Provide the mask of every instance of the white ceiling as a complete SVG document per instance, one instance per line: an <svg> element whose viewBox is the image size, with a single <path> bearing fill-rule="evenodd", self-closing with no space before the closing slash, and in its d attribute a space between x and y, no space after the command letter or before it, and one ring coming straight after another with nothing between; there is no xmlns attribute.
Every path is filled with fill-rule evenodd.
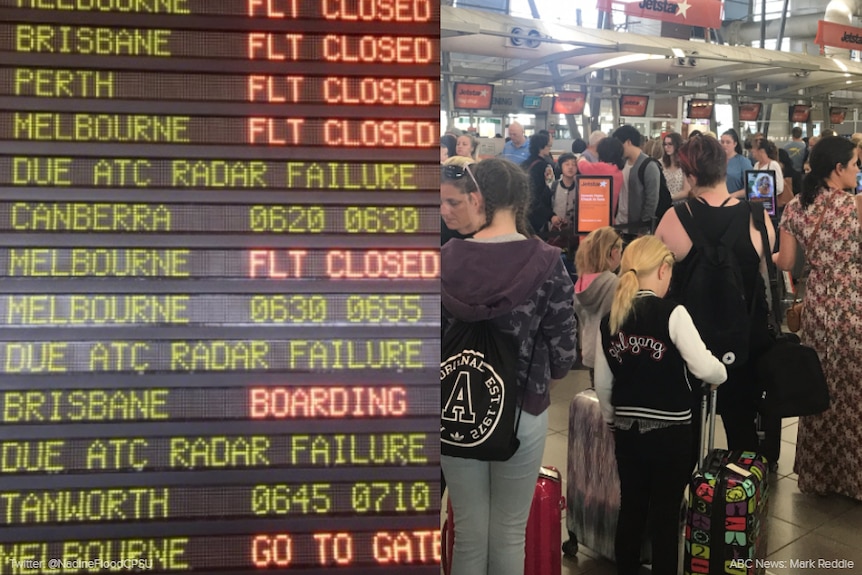
<svg viewBox="0 0 862 575"><path fill-rule="evenodd" d="M795 103L824 102L853 108L862 98L862 64L845 58L838 60L828 57L726 45L564 25L470 9L441 6L441 44L444 54L443 79L455 81L473 81L504 86L508 89L533 93L549 93L561 89L637 87L642 94L655 96L710 95L731 95L766 103ZM593 74L596 68L611 59L635 54L648 55L658 58L611 66L620 74ZM683 67L678 62L679 50L685 55ZM522 34L513 34L514 28L521 28ZM523 47L531 39L535 47ZM690 57L694 57L695 65L690 66ZM525 36L532 29L533 36Z"/></svg>

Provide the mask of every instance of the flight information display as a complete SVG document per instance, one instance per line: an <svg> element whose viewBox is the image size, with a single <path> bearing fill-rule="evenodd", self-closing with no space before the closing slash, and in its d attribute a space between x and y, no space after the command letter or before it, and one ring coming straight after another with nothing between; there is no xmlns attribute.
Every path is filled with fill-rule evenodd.
<svg viewBox="0 0 862 575"><path fill-rule="evenodd" d="M0 0L0 328L0 575L119 573L125 572L250 574L263 571L332 574L439 573L441 553L437 366L440 354L440 270L438 192L440 3L429 0Z"/></svg>

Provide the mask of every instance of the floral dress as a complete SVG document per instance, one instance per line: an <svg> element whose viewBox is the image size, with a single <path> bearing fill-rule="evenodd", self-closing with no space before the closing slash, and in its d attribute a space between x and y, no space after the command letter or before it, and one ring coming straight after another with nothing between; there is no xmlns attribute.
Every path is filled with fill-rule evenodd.
<svg viewBox="0 0 862 575"><path fill-rule="evenodd" d="M680 167L672 168L668 168L662 165L662 167L668 187L672 197L675 197L682 192L685 182L684 175ZM680 203L686 199L675 200Z"/></svg>
<svg viewBox="0 0 862 575"><path fill-rule="evenodd" d="M811 268L805 296L801 338L803 343L816 349L823 366L831 397L831 407L821 414L799 418L796 459L794 469L798 476L798 486L801 491L819 493L836 492L862 501L862 247L862 233L853 196L838 189L822 189L813 204L804 209L796 196L785 208L780 226L793 235L802 246ZM826 210L816 237L812 238L819 216Z"/></svg>

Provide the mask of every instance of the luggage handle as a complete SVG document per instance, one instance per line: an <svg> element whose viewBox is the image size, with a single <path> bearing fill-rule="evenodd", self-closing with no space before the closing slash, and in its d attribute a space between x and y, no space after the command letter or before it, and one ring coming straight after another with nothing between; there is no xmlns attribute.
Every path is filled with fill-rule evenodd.
<svg viewBox="0 0 862 575"><path fill-rule="evenodd" d="M701 431L699 440L700 456L699 467L703 467L709 454L713 451L715 444L716 412L717 410L717 388L711 388L713 386L703 383L704 392L701 397ZM704 452L704 438L708 439L706 450ZM709 396L706 395L708 390ZM709 412L709 417L706 413Z"/></svg>

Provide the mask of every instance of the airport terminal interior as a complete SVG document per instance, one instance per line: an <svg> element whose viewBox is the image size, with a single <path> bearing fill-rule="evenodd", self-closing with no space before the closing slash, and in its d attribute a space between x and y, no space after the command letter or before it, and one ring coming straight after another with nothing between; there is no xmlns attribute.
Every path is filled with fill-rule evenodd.
<svg viewBox="0 0 862 575"><path fill-rule="evenodd" d="M634 125L641 134L655 139L672 130L685 136L693 129L718 134L733 127L744 137L760 132L780 145L790 140L792 127L800 127L807 138L828 129L845 136L862 131L862 64L852 29L862 26L862 3L854 0L681 0L632 2L605 0L561 3L550 0L445 0L441 17L441 127L467 131L479 137L478 159L496 156L502 149L508 124L518 121L529 135L545 128L554 138L553 152L568 152L572 141L599 130L609 133L622 124ZM771 474L766 574L833 573L862 573L862 502L838 495L822 496L800 493L793 469L798 424L796 419L783 419L778 470ZM543 463L560 469L565 490L569 407L572 397L590 386L588 371L574 368L567 377L552 384L549 426ZM610 575L617 572L613 563L582 545L576 557L562 557L562 574ZM488 100L459 101L458 89L466 84L472 91L488 90ZM719 423L717 441L719 448L726 441ZM834 562L826 566L803 562L822 559ZM664 8L672 16L655 16ZM705 113L697 113L700 105L709 105ZM564 518L561 536L568 538Z"/></svg>

